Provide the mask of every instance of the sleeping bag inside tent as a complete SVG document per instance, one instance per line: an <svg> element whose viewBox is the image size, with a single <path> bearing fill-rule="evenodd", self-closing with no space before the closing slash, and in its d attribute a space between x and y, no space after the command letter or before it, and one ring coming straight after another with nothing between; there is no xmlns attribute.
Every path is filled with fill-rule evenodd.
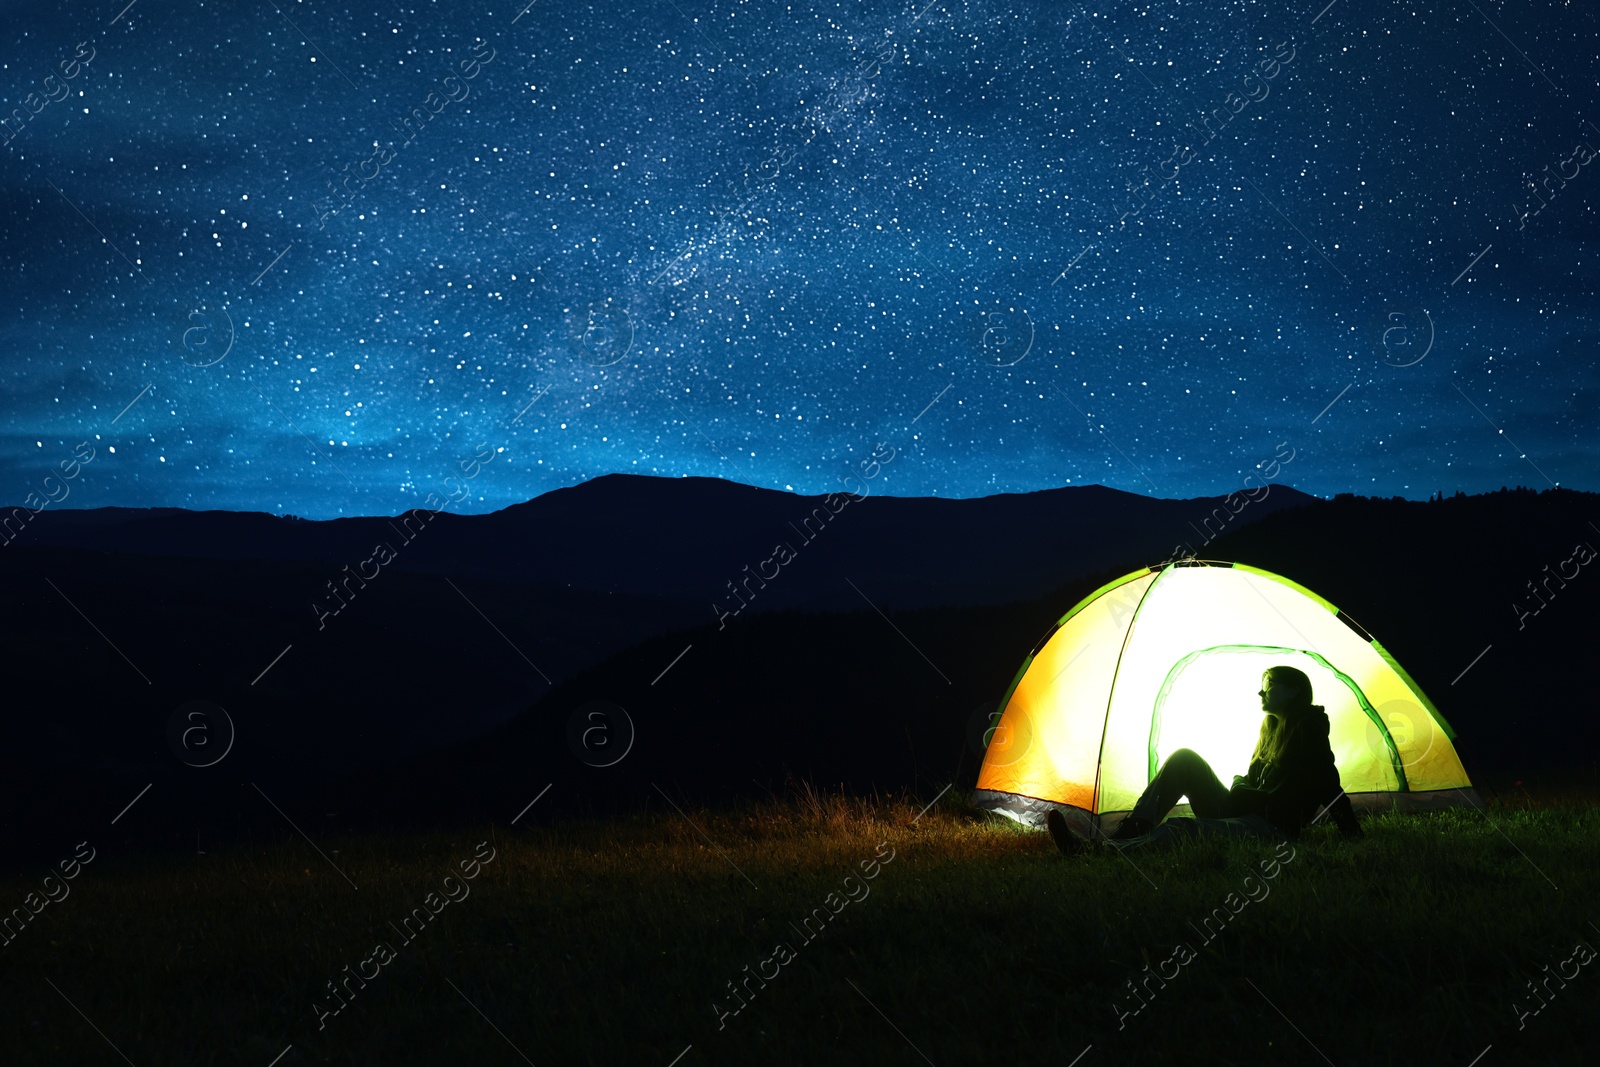
<svg viewBox="0 0 1600 1067"><path fill-rule="evenodd" d="M1286 578L1245 564L1185 561L1127 574L1097 590L1065 614L1028 656L999 706L999 717L990 733L974 799L976 804L1035 826L1055 807L1081 832L1109 831L1125 817L1168 755L1182 747L1197 751L1225 784L1247 773L1262 721L1258 692L1265 668L1282 664L1300 669L1312 680L1313 702L1327 709L1331 744L1342 787L1356 807L1410 809L1479 803L1453 745L1454 732L1432 703L1382 645L1325 599Z"/></svg>

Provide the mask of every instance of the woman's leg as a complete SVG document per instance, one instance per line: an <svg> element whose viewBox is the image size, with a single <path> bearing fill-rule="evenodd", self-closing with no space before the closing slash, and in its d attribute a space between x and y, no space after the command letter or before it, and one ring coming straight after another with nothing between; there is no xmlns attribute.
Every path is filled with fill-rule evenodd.
<svg viewBox="0 0 1600 1067"><path fill-rule="evenodd" d="M1158 825L1180 798L1187 797L1196 818L1220 818L1224 816L1228 792L1203 758L1192 750L1185 748L1172 753L1163 764L1135 805L1130 815L1153 827Z"/></svg>

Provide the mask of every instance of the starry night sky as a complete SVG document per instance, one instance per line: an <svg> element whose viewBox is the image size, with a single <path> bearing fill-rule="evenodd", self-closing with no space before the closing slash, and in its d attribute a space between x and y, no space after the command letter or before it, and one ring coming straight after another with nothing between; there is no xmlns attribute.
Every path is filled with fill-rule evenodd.
<svg viewBox="0 0 1600 1067"><path fill-rule="evenodd" d="M703 0L356 5L333 0L117 0L7 4L0 32L0 183L0 501L263 510L315 517L395 513L466 487L455 511L484 512L610 472L713 476L800 493L829 493L880 441L896 450L875 492L964 497L1094 483L1165 498L1232 492L1258 464L1295 450L1277 479L1309 492L1411 496L1522 484L1600 490L1596 202L1600 202L1598 13L1563 0L1293 3L858 3Z"/></svg>

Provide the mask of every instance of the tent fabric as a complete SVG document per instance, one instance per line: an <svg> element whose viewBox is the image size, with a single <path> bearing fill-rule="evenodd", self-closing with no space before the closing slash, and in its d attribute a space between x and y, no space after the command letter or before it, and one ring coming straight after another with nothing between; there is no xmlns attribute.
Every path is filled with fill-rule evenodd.
<svg viewBox="0 0 1600 1067"><path fill-rule="evenodd" d="M1224 782L1247 771L1262 719L1256 695L1263 670L1282 663L1304 671L1330 720L1330 741L1343 788L1357 807L1411 810L1455 803L1479 804L1452 743L1455 733L1435 706L1380 643L1325 599L1284 577L1244 564L1186 561L1131 573L1098 589L1066 613L1027 658L999 706L1003 711L990 737L974 797L976 804L1036 826L1056 807L1082 832L1110 829L1126 815L1168 754L1189 747L1204 757Z"/></svg>

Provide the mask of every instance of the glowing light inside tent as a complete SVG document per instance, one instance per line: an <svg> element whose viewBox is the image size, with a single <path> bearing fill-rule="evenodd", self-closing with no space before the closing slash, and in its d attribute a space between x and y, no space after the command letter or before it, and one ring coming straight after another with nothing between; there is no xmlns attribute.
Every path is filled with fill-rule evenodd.
<svg viewBox="0 0 1600 1067"><path fill-rule="evenodd" d="M1225 786L1231 786L1233 775L1246 775L1265 715L1261 708L1262 675L1270 666L1295 666L1311 679L1313 703L1353 699L1335 674L1309 656L1290 649L1221 648L1201 651L1184 658L1172 669L1158 697L1152 723L1155 768L1176 750L1189 747L1205 758Z"/></svg>
<svg viewBox="0 0 1600 1067"><path fill-rule="evenodd" d="M1005 698L977 783L980 804L1035 825L1050 804L1089 816L1128 811L1163 760L1179 748L1191 748L1205 758L1225 786L1247 771L1263 719L1258 693L1265 668L1280 664L1297 667L1311 679L1314 703L1324 706L1330 722L1330 742L1344 791L1383 804L1409 793L1421 803L1454 802L1471 789L1447 725L1383 646L1344 622L1333 604L1287 579L1251 566L1171 566L1127 575L1099 589L1067 613L1019 672Z"/></svg>

